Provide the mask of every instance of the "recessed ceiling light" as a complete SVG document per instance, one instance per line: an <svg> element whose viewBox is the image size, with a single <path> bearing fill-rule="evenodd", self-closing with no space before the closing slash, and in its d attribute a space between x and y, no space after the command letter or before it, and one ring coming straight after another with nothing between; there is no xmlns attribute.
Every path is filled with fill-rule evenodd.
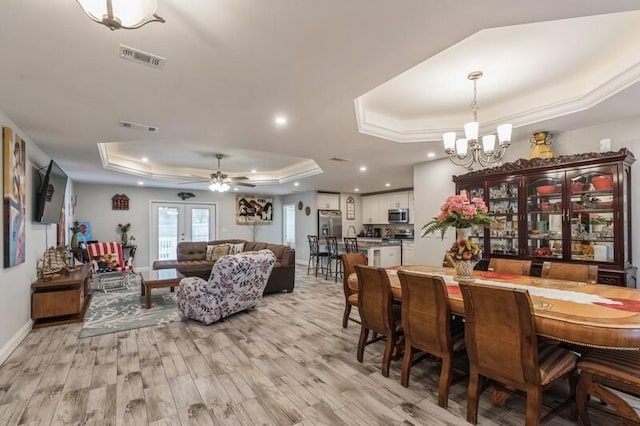
<svg viewBox="0 0 640 426"><path fill-rule="evenodd" d="M299 182L294 182L294 186L299 186Z"/></svg>
<svg viewBox="0 0 640 426"><path fill-rule="evenodd" d="M234 191L238 191L239 190L236 186L234 189Z"/></svg>
<svg viewBox="0 0 640 426"><path fill-rule="evenodd" d="M148 157L142 157L141 160L143 162L147 162L149 161Z"/></svg>
<svg viewBox="0 0 640 426"><path fill-rule="evenodd" d="M276 116L274 120L275 124L280 127L285 126L287 123L287 118L284 116Z"/></svg>
<svg viewBox="0 0 640 426"><path fill-rule="evenodd" d="M365 166L361 166L359 170L363 172L367 170L367 167Z"/></svg>
<svg viewBox="0 0 640 426"><path fill-rule="evenodd" d="M355 188L354 190L355 192L359 192L359 188Z"/></svg>
<svg viewBox="0 0 640 426"><path fill-rule="evenodd" d="M255 173L258 171L256 169L252 169L251 172L251 173Z"/></svg>
<svg viewBox="0 0 640 426"><path fill-rule="evenodd" d="M427 158L428 157L430 158L435 157L435 153L433 152L428 152L427 154Z"/></svg>
<svg viewBox="0 0 640 426"><path fill-rule="evenodd" d="M392 185L389 183L385 183L385 187L389 187Z"/></svg>
<svg viewBox="0 0 640 426"><path fill-rule="evenodd" d="M144 183L145 182L141 181L136 182L139 184L137 185L144 185Z"/></svg>

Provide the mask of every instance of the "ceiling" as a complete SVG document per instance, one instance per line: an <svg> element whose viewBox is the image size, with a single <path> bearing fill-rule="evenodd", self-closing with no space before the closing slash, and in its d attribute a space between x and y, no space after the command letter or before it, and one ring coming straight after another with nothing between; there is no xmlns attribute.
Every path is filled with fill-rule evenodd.
<svg viewBox="0 0 640 426"><path fill-rule="evenodd" d="M217 169L215 153L224 153L221 169L231 175L244 175L258 182L255 192L279 194L310 190L371 192L413 186L412 164L427 161L429 151L442 158L441 144L433 134L469 120L472 88L465 75L479 68L486 74L478 83L479 119L486 124L510 116L517 118L514 139L528 140L533 129L542 128L555 132L640 115L640 89L633 79L638 37L638 14L608 16L602 21L579 21L572 18L640 9L635 0L598 2L541 0L534 1L342 0L304 2L293 0L159 0L158 13L167 23L151 23L141 29L112 31L90 20L75 1L5 0L0 18L0 109L38 146L61 165L74 181L100 183L205 189L207 184L180 185L196 176L207 176ZM120 44L167 58L161 70L122 60L119 56ZM376 114L397 125L376 136L357 127ZM408 124L418 122L423 142L405 143L412 138L389 136L389 132L416 133ZM533 114L540 106L559 105L569 98L574 104L555 113ZM156 133L120 127L121 120L159 127ZM285 126L274 125L278 114L288 118ZM606 80L611 87L589 97ZM414 80L393 80L405 72ZM626 63L626 79L617 79ZM436 66L422 75L421 67ZM370 126L385 128L374 120ZM333 161L334 156L352 161Z"/></svg>

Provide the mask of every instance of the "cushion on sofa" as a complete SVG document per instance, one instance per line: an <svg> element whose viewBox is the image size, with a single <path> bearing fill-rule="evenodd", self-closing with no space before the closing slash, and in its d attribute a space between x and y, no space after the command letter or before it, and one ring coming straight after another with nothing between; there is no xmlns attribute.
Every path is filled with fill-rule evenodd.
<svg viewBox="0 0 640 426"><path fill-rule="evenodd" d="M230 249L229 250L229 254L231 255L238 254L244 251L244 249L245 243L237 243L233 244L229 244Z"/></svg>
<svg viewBox="0 0 640 426"><path fill-rule="evenodd" d="M181 261L202 260L204 261L206 257L206 253L208 242L188 242L180 241L177 246L177 259Z"/></svg>
<svg viewBox="0 0 640 426"><path fill-rule="evenodd" d="M215 244L213 245L207 245L207 249L205 259L210 262L215 262L223 256L230 254L230 244Z"/></svg>

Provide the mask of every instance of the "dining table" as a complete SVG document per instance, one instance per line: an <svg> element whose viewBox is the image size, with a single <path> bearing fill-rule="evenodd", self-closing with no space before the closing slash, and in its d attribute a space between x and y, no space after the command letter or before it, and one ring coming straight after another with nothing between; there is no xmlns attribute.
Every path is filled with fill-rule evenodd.
<svg viewBox="0 0 640 426"><path fill-rule="evenodd" d="M537 334L549 338L582 346L624 350L640 350L640 290L617 286L596 284L492 272L488 271L474 271L473 279L475 283L527 290L531 298ZM464 307L461 290L455 278L455 269L438 266L411 265L385 268L389 279L394 300L402 301L402 292L398 276L399 270L442 277L446 283L450 308L453 314L464 316ZM355 272L348 277L348 285L357 291L358 279Z"/></svg>

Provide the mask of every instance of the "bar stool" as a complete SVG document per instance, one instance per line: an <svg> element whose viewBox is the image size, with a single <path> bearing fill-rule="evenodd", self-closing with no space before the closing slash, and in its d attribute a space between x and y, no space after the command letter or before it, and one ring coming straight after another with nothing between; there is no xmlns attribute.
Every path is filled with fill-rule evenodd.
<svg viewBox="0 0 640 426"><path fill-rule="evenodd" d="M337 282L338 274L342 276L343 270L342 258L338 253L338 248L337 241L336 237L326 237L327 247L328 249L327 266L325 273L325 280L332 274L332 266L335 265L335 282Z"/></svg>
<svg viewBox="0 0 640 426"><path fill-rule="evenodd" d="M345 251L347 253L359 253L357 238L355 237L344 237Z"/></svg>
<svg viewBox="0 0 640 426"><path fill-rule="evenodd" d="M327 259L329 254L327 251L321 251L319 246L318 237L314 235L308 235L308 239L310 248L310 251L308 263L308 269L307 274L309 275L311 269L313 269L316 277L317 277L319 268L323 273L326 269L324 265L323 259Z"/></svg>

